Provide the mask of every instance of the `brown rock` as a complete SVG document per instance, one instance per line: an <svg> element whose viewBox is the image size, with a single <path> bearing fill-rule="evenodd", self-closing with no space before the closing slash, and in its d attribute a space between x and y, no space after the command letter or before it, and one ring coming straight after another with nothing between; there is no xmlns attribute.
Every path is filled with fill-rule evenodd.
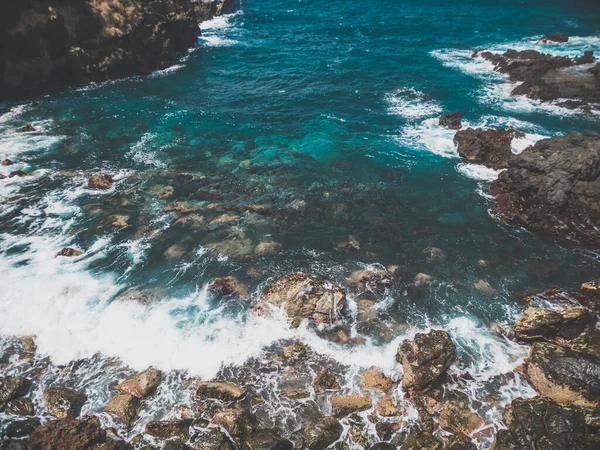
<svg viewBox="0 0 600 450"><path fill-rule="evenodd" d="M37 130L30 124L28 124L24 126L17 129L16 130L17 133L33 132Z"/></svg>
<svg viewBox="0 0 600 450"><path fill-rule="evenodd" d="M147 423L145 429L145 433L151 436L161 439L180 438L187 442L189 435L189 428L192 423L192 420L186 419L182 419L178 420L151 421Z"/></svg>
<svg viewBox="0 0 600 450"><path fill-rule="evenodd" d="M393 385L393 381L388 377L383 374L380 370L376 369L371 370L367 371L362 374L363 385L367 388L372 389L378 389L383 391L387 391L391 389Z"/></svg>
<svg viewBox="0 0 600 450"><path fill-rule="evenodd" d="M391 395L386 395L380 399L377 403L376 408L377 406L377 412L380 416L385 417L389 417L396 416L400 415L400 412L396 406L393 399Z"/></svg>
<svg viewBox="0 0 600 450"><path fill-rule="evenodd" d="M552 310L541 308L529 307L514 325L514 331L519 338L527 340L538 340L559 341L570 340L574 339L590 328L594 326L597 320L594 314L586 308L573 307L569 307L562 310Z"/></svg>
<svg viewBox="0 0 600 450"><path fill-rule="evenodd" d="M185 214L198 211L198 207L192 204L185 202L176 202L172 204L165 207L164 210L166 212L174 212L180 214Z"/></svg>
<svg viewBox="0 0 600 450"><path fill-rule="evenodd" d="M450 112L452 113L447 113L443 115L439 118L438 124L443 127L453 130L458 130L462 128L462 120L465 114L461 112Z"/></svg>
<svg viewBox="0 0 600 450"><path fill-rule="evenodd" d="M339 439L343 431L343 427L337 420L332 417L324 417L310 419L306 422L304 430L304 441L305 445L308 450L322 450L327 448Z"/></svg>
<svg viewBox="0 0 600 450"><path fill-rule="evenodd" d="M511 128L506 130L502 129L488 129L488 130L468 128L457 132L454 138L454 142L457 147L458 154L468 161L473 163L486 165L484 166L497 170L506 168L513 155L511 148L512 139L520 137L524 134Z"/></svg>
<svg viewBox="0 0 600 450"><path fill-rule="evenodd" d="M144 398L153 394L161 383L162 379L162 372L156 369L150 368L145 371L130 377L123 382L114 386L113 389L118 391L124 394L128 394L138 398Z"/></svg>
<svg viewBox="0 0 600 450"><path fill-rule="evenodd" d="M88 177L88 188L96 190L105 190L110 188L113 184L113 180L111 176L107 174L98 174Z"/></svg>
<svg viewBox="0 0 600 450"><path fill-rule="evenodd" d="M9 166L13 164L13 162L9 159L4 159L3 161L2 159L1 165L4 166Z"/></svg>
<svg viewBox="0 0 600 450"><path fill-rule="evenodd" d="M140 398L127 394L118 394L110 399L104 411L109 414L110 414L119 419L129 428L136 420L141 405Z"/></svg>
<svg viewBox="0 0 600 450"><path fill-rule="evenodd" d="M84 404L87 400L87 396L84 394L68 388L60 387L52 387L43 392L43 397L49 413L53 416L59 419L65 419L78 417Z"/></svg>
<svg viewBox="0 0 600 450"><path fill-rule="evenodd" d="M249 298L249 291L247 286L236 278L231 276L216 278L211 281L207 287L208 293L212 294L218 297L226 297L233 296L241 298Z"/></svg>
<svg viewBox="0 0 600 450"><path fill-rule="evenodd" d="M310 397L310 394L306 389L302 388L290 388L286 389L281 390L281 396L292 399L301 399Z"/></svg>
<svg viewBox="0 0 600 450"><path fill-rule="evenodd" d="M30 381L24 378L20 377L8 376L10 377L0 377L0 407L9 401L26 395L31 385Z"/></svg>
<svg viewBox="0 0 600 450"><path fill-rule="evenodd" d="M336 417L344 417L353 413L367 410L372 407L372 400L370 396L366 394L362 395L339 395L331 397L330 401L332 409L332 415Z"/></svg>
<svg viewBox="0 0 600 450"><path fill-rule="evenodd" d="M282 251L282 246L278 242L270 241L266 241L258 243L254 250L254 254L257 256L270 256L278 254Z"/></svg>
<svg viewBox="0 0 600 450"><path fill-rule="evenodd" d="M238 401L246 395L246 390L232 383L224 382L203 382L198 385L195 395L195 398L199 400L214 399L218 399L224 401Z"/></svg>
<svg viewBox="0 0 600 450"><path fill-rule="evenodd" d="M4 408L4 412L9 414L21 416L34 416L35 412L34 406L32 400L29 398L19 398L8 401Z"/></svg>
<svg viewBox="0 0 600 450"><path fill-rule="evenodd" d="M300 342L297 342L290 345L285 348L283 354L285 359L290 360L296 360L304 358L307 354L307 346Z"/></svg>
<svg viewBox="0 0 600 450"><path fill-rule="evenodd" d="M100 426L99 422L91 420L85 420L65 419L63 420L52 420L34 430L29 437L29 450L105 450L101 446L106 443L106 433Z"/></svg>
<svg viewBox="0 0 600 450"><path fill-rule="evenodd" d="M221 426L233 437L241 439L246 436L250 429L249 422L249 414L247 410L239 408L227 409L216 414L213 419L213 423Z"/></svg>
<svg viewBox="0 0 600 450"><path fill-rule="evenodd" d="M84 253L80 251L72 248L66 247L65 247L56 255L58 256L73 257L77 257L82 255Z"/></svg>
<svg viewBox="0 0 600 450"><path fill-rule="evenodd" d="M333 372L327 369L321 369L316 375L313 381L313 386L316 392L323 393L327 391L331 391L338 390L340 387L337 377Z"/></svg>
<svg viewBox="0 0 600 450"><path fill-rule="evenodd" d="M486 422L479 416L470 410L469 406L466 403L458 401L449 401L444 403L442 409L439 419L439 425L446 430L455 433L460 433L468 435L485 426Z"/></svg>

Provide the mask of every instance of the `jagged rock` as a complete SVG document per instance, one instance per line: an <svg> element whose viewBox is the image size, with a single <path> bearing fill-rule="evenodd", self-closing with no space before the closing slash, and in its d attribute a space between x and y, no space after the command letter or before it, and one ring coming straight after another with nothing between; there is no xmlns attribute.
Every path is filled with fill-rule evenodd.
<svg viewBox="0 0 600 450"><path fill-rule="evenodd" d="M140 398L127 394L118 394L111 398L104 410L107 413L119 419L128 427L134 423L137 417L141 405Z"/></svg>
<svg viewBox="0 0 600 450"><path fill-rule="evenodd" d="M213 295L216 297L226 297L233 296L241 298L249 298L249 291L247 286L242 282L236 278L231 276L223 277L214 279L210 282L207 288L208 293Z"/></svg>
<svg viewBox="0 0 600 450"><path fill-rule="evenodd" d="M511 128L507 129L477 129L470 128L456 132L454 139L454 143L460 156L470 162L484 165L487 167L498 170L506 168L513 155L511 148L511 143L514 138L523 137L524 134Z"/></svg>
<svg viewBox="0 0 600 450"><path fill-rule="evenodd" d="M405 340L399 347L396 358L402 364L404 373L402 383L403 388L409 390L413 389L419 391L426 390L430 385L441 377L456 358L456 348L449 335L445 331L437 330L432 330L427 333L420 333L416 334L413 340Z"/></svg>
<svg viewBox="0 0 600 450"><path fill-rule="evenodd" d="M568 34L558 33L556 34L548 34L542 38L541 38L539 42L544 43L551 42L564 43L568 42L569 38Z"/></svg>
<svg viewBox="0 0 600 450"><path fill-rule="evenodd" d="M514 325L514 331L519 338L527 340L568 341L576 338L588 329L594 326L597 320L594 314L589 310L585 308L573 307L569 307L562 310L551 310L543 308L539 308L529 307Z"/></svg>
<svg viewBox="0 0 600 450"><path fill-rule="evenodd" d="M246 390L232 383L224 382L203 382L198 385L195 395L195 398L199 400L214 399L218 399L224 401L235 401L243 398L246 394Z"/></svg>
<svg viewBox="0 0 600 450"><path fill-rule="evenodd" d="M189 419L181 419L179 420L150 421L146 424L145 433L151 436L161 439L180 438L187 442L189 435L189 428L193 421Z"/></svg>
<svg viewBox="0 0 600 450"><path fill-rule="evenodd" d="M254 254L257 256L270 256L278 254L282 251L282 246L278 242L270 241L266 241L258 243L254 250Z"/></svg>
<svg viewBox="0 0 600 450"><path fill-rule="evenodd" d="M132 376L121 383L114 386L113 389L118 391L124 394L128 394L138 398L144 398L153 394L161 383L162 379L162 372L156 369L150 368L145 371Z"/></svg>
<svg viewBox="0 0 600 450"><path fill-rule="evenodd" d="M87 400L87 396L84 394L68 388L62 387L52 387L43 392L43 397L49 413L53 416L59 419L66 419L78 417L84 404Z"/></svg>
<svg viewBox="0 0 600 450"><path fill-rule="evenodd" d="M316 392L322 393L327 391L331 391L338 390L340 387L337 376L333 372L328 369L321 369L316 375L313 381L313 386Z"/></svg>
<svg viewBox="0 0 600 450"><path fill-rule="evenodd" d="M450 112L452 113L447 113L441 116L438 123L441 126L453 130L458 130L462 128L462 120L464 116L464 112Z"/></svg>
<svg viewBox="0 0 600 450"><path fill-rule="evenodd" d="M293 450L294 446L290 441L278 435L274 432L269 430L262 430L253 433L247 438L245 442L249 449L272 450Z"/></svg>
<svg viewBox="0 0 600 450"><path fill-rule="evenodd" d="M402 445L401 444L400 450L440 450L443 448L443 444L440 440L433 436L429 433L428 431L417 431L411 432Z"/></svg>
<svg viewBox="0 0 600 450"><path fill-rule="evenodd" d="M34 406L32 400L29 398L18 398L8 401L4 407L4 412L8 414L16 415L21 416L34 416L35 412Z"/></svg>
<svg viewBox="0 0 600 450"><path fill-rule="evenodd" d="M594 408L600 406L600 360L587 354L573 351L553 344L542 342L535 342L532 347L531 354L526 369L526 374L530 382L539 393L562 404Z"/></svg>
<svg viewBox="0 0 600 450"><path fill-rule="evenodd" d="M541 140L512 159L510 166L492 185L491 192L495 197L495 210L510 221L534 230L563 237L581 243L596 246L600 243L600 135L592 132L574 132L563 136Z"/></svg>
<svg viewBox="0 0 600 450"><path fill-rule="evenodd" d="M466 403L461 401L448 401L443 404L440 416L439 417L439 426L446 430L455 433L461 433L469 436L470 434L486 425L486 423L482 418L472 411Z"/></svg>
<svg viewBox="0 0 600 450"><path fill-rule="evenodd" d="M330 401L332 409L332 413L334 417L344 417L353 413L367 410L372 407L372 400L370 396L365 394L366 395L338 395L330 397Z"/></svg>
<svg viewBox="0 0 600 450"><path fill-rule="evenodd" d="M591 443L588 429L583 412L577 408L563 406L547 398L541 397L530 399L517 398L510 404L506 406L504 413L504 421L509 429L498 431L493 446L494 450L540 449L567 450L583 450L595 448Z"/></svg>
<svg viewBox="0 0 600 450"><path fill-rule="evenodd" d="M232 437L240 439L244 438L250 430L249 419L249 414L246 409L238 408L233 409L228 409L218 412L213 418L213 423L222 426Z"/></svg>
<svg viewBox="0 0 600 450"><path fill-rule="evenodd" d="M391 395L386 395L380 399L377 403L377 412L380 416L385 417L391 417L400 415L400 412L395 404L393 399Z"/></svg>
<svg viewBox="0 0 600 450"><path fill-rule="evenodd" d="M27 419L19 420L10 422L6 427L4 431L5 436L9 438L16 438L23 437L28 435L40 425L40 418L29 418Z"/></svg>
<svg viewBox="0 0 600 450"><path fill-rule="evenodd" d="M88 188L96 190L105 190L110 188L113 184L113 180L111 176L107 174L98 174L88 177Z"/></svg>
<svg viewBox="0 0 600 450"><path fill-rule="evenodd" d="M130 217L126 215L121 215L115 214L109 216L102 220L98 228L98 231L103 232L112 230L121 229L125 228L129 226L129 221Z"/></svg>
<svg viewBox="0 0 600 450"><path fill-rule="evenodd" d="M295 343L291 344L284 349L283 355L285 359L290 360L296 360L304 358L307 354L307 346L300 342Z"/></svg>
<svg viewBox="0 0 600 450"><path fill-rule="evenodd" d="M29 438L29 442L30 450L104 450L103 444L107 441L106 431L100 427L99 421L86 418L79 419L81 420L71 419L53 420L35 429L31 434Z"/></svg>
<svg viewBox="0 0 600 450"><path fill-rule="evenodd" d="M308 450L321 450L326 448L338 440L342 433L343 429L342 425L337 420L332 417L325 417L323 418L315 418L307 420L304 430L304 441L305 445Z"/></svg>
<svg viewBox="0 0 600 450"><path fill-rule="evenodd" d="M259 299L253 309L259 312L266 312L271 307L282 307L292 321L308 319L318 323L331 323L338 319L345 304L346 298L344 289L321 278L300 272L288 275L274 282L263 290Z"/></svg>
<svg viewBox="0 0 600 450"><path fill-rule="evenodd" d="M234 450L235 446L234 445L224 432L216 428L211 428L194 435L190 440L190 447L194 450Z"/></svg>
<svg viewBox="0 0 600 450"><path fill-rule="evenodd" d="M37 130L30 124L28 124L24 126L17 129L16 130L17 133L33 132Z"/></svg>
<svg viewBox="0 0 600 450"><path fill-rule="evenodd" d="M65 247L56 255L58 256L73 257L77 257L82 255L84 253L80 251L72 248L66 247Z"/></svg>
<svg viewBox="0 0 600 450"><path fill-rule="evenodd" d="M347 279L348 284L361 298L374 299L383 294L391 279L390 274L385 270L360 270L352 273Z"/></svg>
<svg viewBox="0 0 600 450"><path fill-rule="evenodd" d="M372 389L378 389L382 391L387 391L391 389L393 385L393 381L388 377L383 374L380 370L376 369L371 370L367 371L362 374L362 379L364 387Z"/></svg>
<svg viewBox="0 0 600 450"><path fill-rule="evenodd" d="M6 403L11 400L13 400L26 395L31 385L31 382L25 378L9 376L10 377L0 377L0 408Z"/></svg>

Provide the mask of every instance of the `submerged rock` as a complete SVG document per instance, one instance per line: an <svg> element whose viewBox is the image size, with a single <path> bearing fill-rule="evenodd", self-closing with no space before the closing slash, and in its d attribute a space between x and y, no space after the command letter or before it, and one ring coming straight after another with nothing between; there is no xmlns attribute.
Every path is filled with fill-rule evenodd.
<svg viewBox="0 0 600 450"><path fill-rule="evenodd" d="M439 263L445 261L447 257L444 251L439 248L435 247L431 247L424 249L422 253L425 257L426 261L432 263Z"/></svg>
<svg viewBox="0 0 600 450"><path fill-rule="evenodd" d="M462 120L464 116L464 112L452 112L442 115L439 119L438 124L443 127L453 130L458 130L462 128Z"/></svg>
<svg viewBox="0 0 600 450"><path fill-rule="evenodd" d="M113 389L118 391L124 394L128 394L138 398L144 398L153 394L161 383L162 379L162 371L151 368L147 370L130 377L121 383L114 386Z"/></svg>
<svg viewBox="0 0 600 450"><path fill-rule="evenodd" d="M478 291L485 295L490 296L494 295L496 291L487 281L483 280L479 280L473 285Z"/></svg>
<svg viewBox="0 0 600 450"><path fill-rule="evenodd" d="M282 246L278 242L270 241L266 241L258 243L254 250L254 254L257 256L270 256L278 254L282 251Z"/></svg>
<svg viewBox="0 0 600 450"><path fill-rule="evenodd" d="M18 438L23 437L28 435L38 427L39 427L41 423L39 418L27 418L29 419L18 420L10 422L5 428L4 431L5 436L9 438Z"/></svg>
<svg viewBox="0 0 600 450"><path fill-rule="evenodd" d="M33 132L37 130L30 124L28 124L15 130L18 133L20 133Z"/></svg>
<svg viewBox="0 0 600 450"><path fill-rule="evenodd" d="M362 298L375 299L384 293L387 285L391 282L391 275L385 270L360 270L351 273L347 280L348 285L357 292L357 295Z"/></svg>
<svg viewBox="0 0 600 450"><path fill-rule="evenodd" d="M600 135L592 132L574 132L564 136L541 140L512 159L510 166L492 185L491 192L495 197L495 209L508 220L531 229L555 235L594 246L600 245Z"/></svg>
<svg viewBox="0 0 600 450"><path fill-rule="evenodd" d="M449 335L445 331L437 330L432 330L427 333L420 333L416 334L413 340L405 340L399 347L396 358L398 362L402 364L403 368L403 374L402 385L404 389L411 390L422 391L428 388L443 375L448 367L453 363L456 358L456 348Z"/></svg>
<svg viewBox="0 0 600 450"><path fill-rule="evenodd" d="M59 419L66 419L78 417L84 404L87 400L87 396L84 394L68 388L62 387L52 387L43 392L43 397L49 413L53 416Z"/></svg>
<svg viewBox="0 0 600 450"><path fill-rule="evenodd" d="M73 257L77 257L83 255L83 252L80 251L72 248L66 247L65 247L56 255L58 256Z"/></svg>
<svg viewBox="0 0 600 450"><path fill-rule="evenodd" d="M326 417L322 418L308 419L304 428L304 444L308 450L321 450L326 448L338 440L342 433L343 429L342 425L333 417Z"/></svg>
<svg viewBox="0 0 600 450"><path fill-rule="evenodd" d="M140 398L127 394L118 394L110 399L104 411L120 420L128 427L134 423L137 417L141 405Z"/></svg>
<svg viewBox="0 0 600 450"><path fill-rule="evenodd" d="M198 385L195 395L195 398L199 400L214 399L225 401L235 401L243 398L246 394L246 390L232 383L224 382L203 382Z"/></svg>
<svg viewBox="0 0 600 450"><path fill-rule="evenodd" d="M284 277L274 282L263 290L259 299L253 309L259 312L267 312L269 307L281 307L292 321L308 319L318 323L331 323L337 320L340 316L346 300L344 289L316 276L299 272Z"/></svg>
<svg viewBox="0 0 600 450"><path fill-rule="evenodd" d="M202 431L193 435L190 440L190 447L194 450L234 450L235 447L233 442L229 439L225 433L216 428L210 428L205 431Z"/></svg>
<svg viewBox="0 0 600 450"><path fill-rule="evenodd" d="M233 296L241 298L249 298L249 291L247 286L235 277L231 276L226 277L223 277L214 279L209 283L207 289L208 293L218 298Z"/></svg>
<svg viewBox="0 0 600 450"><path fill-rule="evenodd" d="M20 377L8 376L10 377L0 377L0 407L4 406L5 403L11 400L13 400L26 395L31 385L30 381L24 378Z"/></svg>
<svg viewBox="0 0 600 450"><path fill-rule="evenodd" d="M113 184L113 180L111 176L107 174L98 174L88 177L88 188L96 190L105 190L110 188Z"/></svg>
<svg viewBox="0 0 600 450"><path fill-rule="evenodd" d="M532 347L531 354L526 369L527 378L537 391L541 394L562 404L592 408L600 406L600 359L584 353L577 352L547 342L536 342Z"/></svg>
<svg viewBox="0 0 600 450"><path fill-rule="evenodd" d="M365 394L366 395L340 395L332 396L330 400L332 411L332 415L335 417L344 417L353 413L367 410L372 407L372 400L370 396Z"/></svg>
<svg viewBox="0 0 600 450"><path fill-rule="evenodd" d="M573 307L569 307L562 310L553 310L531 307L526 310L519 320L515 323L514 328L515 333L519 338L527 340L539 340L558 341L573 340L595 324L597 320L594 314L589 310L585 308Z"/></svg>
<svg viewBox="0 0 600 450"><path fill-rule="evenodd" d="M101 428L98 420L77 419L52 420L34 430L29 437L29 444L30 450L104 450L102 444L106 443L107 439L106 431ZM107 446L106 450L110 450Z"/></svg>
<svg viewBox="0 0 600 450"><path fill-rule="evenodd" d="M513 139L519 137L523 137L524 134L511 128L507 129L477 129L469 128L457 132L454 138L454 143L460 156L470 162L484 165L487 167L497 170L508 167L508 162L513 156L511 145Z"/></svg>

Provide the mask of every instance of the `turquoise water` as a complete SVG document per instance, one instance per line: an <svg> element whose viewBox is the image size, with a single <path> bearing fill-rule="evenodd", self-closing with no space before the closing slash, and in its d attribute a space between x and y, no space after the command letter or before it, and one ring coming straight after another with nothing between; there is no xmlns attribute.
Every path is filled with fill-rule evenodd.
<svg viewBox="0 0 600 450"><path fill-rule="evenodd" d="M460 109L471 126L513 126L526 132L527 138L516 144L520 149L542 137L583 129L600 130L598 117L509 97L510 85L485 64L469 58L473 48L536 48L553 53L577 55L588 49L600 50L597 6L575 1L311 1L244 0L238 13L205 23L198 47L174 67L150 76L70 89L20 104L2 104L0 155L16 162L10 169L35 170L31 177L1 181L0 270L7 285L0 311L0 330L6 333L36 333L42 350L60 362L100 352L120 357L129 365L184 369L210 377L224 364L243 361L279 338L297 336L282 322L265 331L252 322L245 303L217 307L204 297L203 286L215 276L236 275L257 292L269 280L301 269L342 284L353 270L399 265L398 275L378 308L382 323L392 324L392 334L368 328L366 348L355 350L336 347L306 329L301 336L345 363L366 364L382 362L401 334L416 327L448 326L460 344L465 366L477 374L516 363L526 350L492 336L487 328L493 321L511 323L522 308L517 295L558 285L570 289L598 274L598 254L503 224L489 213L492 205L485 193L495 174L480 167L462 165L452 146L453 133L436 127L439 114ZM235 224L216 229L193 230L175 223L177 216L162 210L175 200L193 203L208 222L225 212L237 216ZM160 300L148 309L112 301L130 288L153 291ZM99 172L111 173L118 182L108 193L86 190L87 175ZM120 232L100 232L97 225L111 213L129 216L129 226ZM432 275L436 281L422 297L410 296L410 286L419 271ZM252 256L254 245L270 238L282 244L283 252L274 256ZM542 34L563 31L575 37L564 46L534 44ZM215 256L208 251L211 243L234 242L242 257ZM436 265L425 261L423 250L434 245L447 253L447 260ZM55 259L56 252L67 245L85 250L85 255L74 260ZM361 251L347 252L335 249L349 234L359 239ZM272 204L273 213L266 216L246 212L248 204ZM496 290L485 296L472 286L482 278ZM179 258L165 258L164 251L177 243L184 249ZM156 192L167 184L174 187L173 199L159 199ZM38 132L16 135L14 128L32 122ZM285 206L299 198L307 203L302 213ZM490 263L483 269L478 263L482 258ZM204 361L190 361L200 353Z"/></svg>

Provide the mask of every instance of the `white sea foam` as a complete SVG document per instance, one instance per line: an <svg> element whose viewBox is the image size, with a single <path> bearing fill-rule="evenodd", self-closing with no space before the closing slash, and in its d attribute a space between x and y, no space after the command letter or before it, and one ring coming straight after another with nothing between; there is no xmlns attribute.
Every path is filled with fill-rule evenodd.
<svg viewBox="0 0 600 450"><path fill-rule="evenodd" d="M232 46L237 44L240 42L232 37L240 30L237 30L233 19L243 14L241 10L234 13L215 17L200 24L201 33L200 40L205 47L219 47Z"/></svg>
<svg viewBox="0 0 600 450"><path fill-rule="evenodd" d="M388 104L388 111L392 114L399 115L409 120L425 118L441 113L441 108L437 102L433 99L427 98L425 94L412 88L402 88L394 90L391 94L386 95L385 99Z"/></svg>
<svg viewBox="0 0 600 450"><path fill-rule="evenodd" d="M459 163L456 167L458 171L469 178L479 181L492 181L496 179L501 171L492 169L478 164L463 163Z"/></svg>
<svg viewBox="0 0 600 450"><path fill-rule="evenodd" d="M159 168L163 168L167 167L166 163L160 159L158 152L165 147L157 147L153 142L159 138L157 134L148 132L143 134L139 141L132 146L126 156L137 163L140 164L150 165Z"/></svg>

